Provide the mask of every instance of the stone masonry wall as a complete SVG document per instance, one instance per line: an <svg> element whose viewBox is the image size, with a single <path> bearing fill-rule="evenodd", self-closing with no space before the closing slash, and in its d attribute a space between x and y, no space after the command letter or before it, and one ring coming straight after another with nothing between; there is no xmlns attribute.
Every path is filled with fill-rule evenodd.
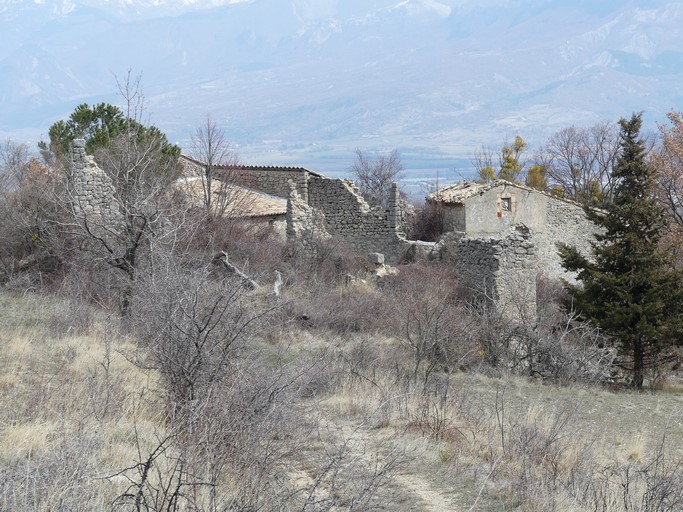
<svg viewBox="0 0 683 512"><path fill-rule="evenodd" d="M288 240L296 240L302 245L305 250L315 251L314 241L329 238L325 225L325 221L324 214L318 210L308 205L299 194L295 187L292 185L287 205L286 226L286 232Z"/></svg>
<svg viewBox="0 0 683 512"><path fill-rule="evenodd" d="M340 236L356 250L366 252L381 252L390 260L395 260L411 245L399 231L400 217L398 187L393 186L388 208L371 208L367 203L354 183L350 180L332 179L311 175L308 182L308 204L324 214L326 230L330 233Z"/></svg>
<svg viewBox="0 0 683 512"><path fill-rule="evenodd" d="M265 169L239 169L229 172L234 172L236 181L244 186L261 191L268 194L288 199L290 190L290 183L294 183L297 189L299 195L304 201L308 202L308 183L309 173L303 169L299 169L285 170L281 168Z"/></svg>
<svg viewBox="0 0 683 512"><path fill-rule="evenodd" d="M102 219L115 220L120 214L114 198L115 190L111 180L102 169L98 167L93 157L85 154L85 141L81 139L75 139L72 145L70 183L73 205L76 210L87 215L96 215Z"/></svg>
<svg viewBox="0 0 683 512"><path fill-rule="evenodd" d="M492 237L482 238L472 238L459 233L445 239L438 248L442 259L454 265L462 284L471 290L476 298L496 308L498 312L511 321L526 321L536 317L536 282L535 251L530 232L523 226L516 226L508 235L501 238Z"/></svg>
<svg viewBox="0 0 683 512"><path fill-rule="evenodd" d="M595 240L594 235L599 229L593 222L588 219L582 207L570 202L558 200L549 200L546 205L545 229L534 234L537 251L537 261L542 264L543 272L551 278L556 278L560 277L571 280L573 276L565 271L561 265L561 260L558 253L557 243L560 242L577 247L582 254L588 257L592 255L591 241Z"/></svg>

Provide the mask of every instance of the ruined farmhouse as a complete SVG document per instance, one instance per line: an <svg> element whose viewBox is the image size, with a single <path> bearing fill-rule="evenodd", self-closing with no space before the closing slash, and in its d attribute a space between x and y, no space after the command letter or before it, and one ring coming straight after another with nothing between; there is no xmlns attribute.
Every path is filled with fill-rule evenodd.
<svg viewBox="0 0 683 512"><path fill-rule="evenodd" d="M302 167L232 165L214 167L213 172L217 180L224 180L242 188L287 201L286 230L289 239L296 239L305 244L318 237L337 236L355 249L364 252L379 252L384 254L389 261L395 261L412 245L405 237L403 227L403 215L400 205L398 185L393 185L388 207L370 207L352 180L328 178L321 174ZM203 163L182 156L186 176L203 176Z"/></svg>
<svg viewBox="0 0 683 512"><path fill-rule="evenodd" d="M504 237L514 229L526 231L534 246L534 268L550 278L567 278L568 274L562 269L557 249L558 242L576 246L585 254L590 254L590 243L597 228L587 217L581 204L553 196L544 192L502 180L488 183L478 183L465 181L446 187L427 196L427 201L440 209L445 231L459 233L468 238L499 239Z"/></svg>
<svg viewBox="0 0 683 512"><path fill-rule="evenodd" d="M357 251L384 254L388 263L395 262L409 254L441 261L455 266L465 285L514 320L536 314L536 281L539 273L554 278L568 276L561 267L556 244L563 241L587 251L595 227L587 218L581 206L526 187L503 181L484 184L464 182L449 186L428 196L427 201L440 207L446 232L437 244L407 239L404 233L404 219L397 184L393 184L387 207L370 207L352 180L331 178L302 167L262 166L238 166L214 167L213 172L218 183L214 189L220 191L227 206L221 214L233 218L266 221L282 227L273 231L292 241L311 247L316 240L336 235ZM72 160L75 195L82 209L100 212L102 216L115 217L117 213L111 199L111 185L91 157L86 157L82 141L75 141ZM205 171L202 163L182 156L184 175L175 185L200 206Z"/></svg>

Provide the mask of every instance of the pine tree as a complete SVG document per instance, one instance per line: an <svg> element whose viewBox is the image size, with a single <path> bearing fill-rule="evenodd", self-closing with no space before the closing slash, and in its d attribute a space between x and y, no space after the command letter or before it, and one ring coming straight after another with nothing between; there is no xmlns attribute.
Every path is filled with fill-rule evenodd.
<svg viewBox="0 0 683 512"><path fill-rule="evenodd" d="M645 369L658 367L662 351L676 340L683 321L681 298L683 289L680 275L671 269L667 256L657 247L665 227L664 211L654 196L654 171L647 163L644 143L640 137L641 114L634 114L630 120L622 119L620 123L620 153L613 172L617 187L605 213L588 212L592 219L603 230L593 243L593 259L588 259L575 248L564 245L560 247L560 255L567 270L577 272L578 285L566 284L571 296L571 306L585 319L592 321L617 341L623 354L629 355L634 387L642 388Z"/></svg>

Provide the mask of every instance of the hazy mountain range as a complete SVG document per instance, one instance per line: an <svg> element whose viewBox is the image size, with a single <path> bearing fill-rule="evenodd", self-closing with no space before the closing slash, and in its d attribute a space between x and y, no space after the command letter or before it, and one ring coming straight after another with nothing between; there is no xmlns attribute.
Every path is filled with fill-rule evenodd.
<svg viewBox="0 0 683 512"><path fill-rule="evenodd" d="M115 77L124 78L129 69L141 75L151 121L184 147L190 134L208 113L218 121L248 163L305 165L333 175L348 168L355 147L371 150L399 149L409 169L436 168L465 172L471 153L481 145L495 147L519 133L533 146L542 144L550 134L567 125L587 125L644 110L647 127L666 121L665 112L683 108L683 3L662 1L568 0L297 0L196 1L128 0L101 2L90 0L40 1L0 0L0 137L28 141L44 136L51 123L68 115L78 103L118 102Z"/></svg>

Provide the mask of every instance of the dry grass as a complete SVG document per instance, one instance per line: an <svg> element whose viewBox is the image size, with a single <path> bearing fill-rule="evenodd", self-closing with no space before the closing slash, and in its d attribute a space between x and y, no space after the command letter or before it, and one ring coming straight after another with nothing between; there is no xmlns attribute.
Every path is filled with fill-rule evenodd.
<svg viewBox="0 0 683 512"><path fill-rule="evenodd" d="M69 307L61 301L28 295L23 297L0 296L0 372L2 376L0 388L0 510L103 510L123 488L123 483L107 479L136 457L139 439L154 439L153 434L164 429L154 391L155 375L131 364L124 356L134 349L130 342L115 335L116 326L104 318L93 318L89 332L75 335L55 331L54 325L68 323Z"/></svg>
<svg viewBox="0 0 683 512"><path fill-rule="evenodd" d="M139 469L160 447L164 448L153 461L155 473L146 484L152 487L188 476L177 472L179 459L192 464L198 475L215 475L215 487L199 486L183 504L187 510L208 510L207 504L239 510L254 506L263 510L532 510L664 511L682 509L683 397L674 387L658 393L614 392L596 387L546 385L518 377L494 378L474 373L446 373L437 367L427 378L414 379L414 353L400 338L362 332L340 332L335 325L304 330L285 323L248 343L234 364L236 379L227 379L188 434L173 430L158 374L129 362L138 348L131 339L117 335L115 324L95 311L78 310L75 320L69 317L72 307L59 300L36 296L12 297L0 295L0 510L101 510L134 508L121 494L140 490Z"/></svg>
<svg viewBox="0 0 683 512"><path fill-rule="evenodd" d="M355 378L346 379L338 391L323 403L323 409L334 421L362 425L373 439L389 440L391 447L411 454L409 472L449 500L454 510L625 510L679 510L683 503L683 492L677 487L683 480L683 430L681 426L682 396L670 393L613 392L595 387L561 387L540 384L520 378L495 379L480 375L459 373L435 376L428 391L423 393L385 361L378 366L360 372L358 363L354 369ZM385 346L383 353L395 353L401 345L395 341L395 347ZM347 355L358 350L346 347Z"/></svg>

